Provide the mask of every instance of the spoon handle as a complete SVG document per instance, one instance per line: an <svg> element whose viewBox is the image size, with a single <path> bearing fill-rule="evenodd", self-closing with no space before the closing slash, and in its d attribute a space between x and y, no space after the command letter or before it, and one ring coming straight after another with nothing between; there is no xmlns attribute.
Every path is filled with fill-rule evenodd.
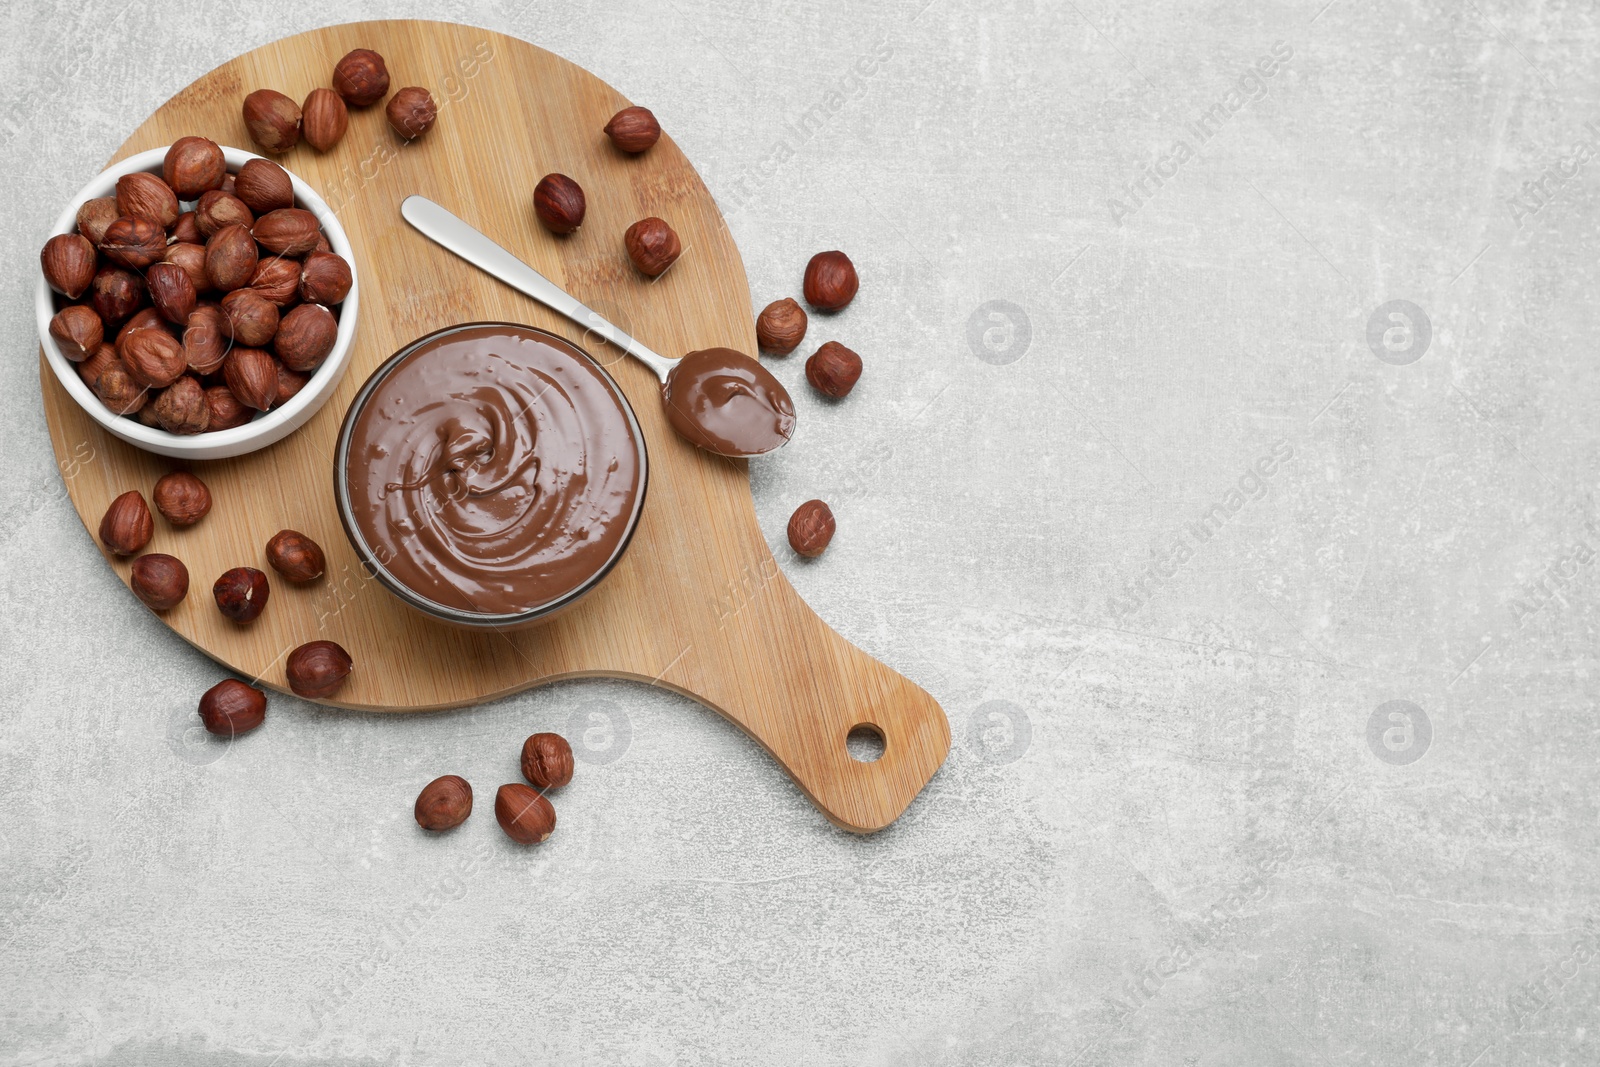
<svg viewBox="0 0 1600 1067"><path fill-rule="evenodd" d="M592 331L648 366L664 382L674 364L635 340L484 234L436 203L419 195L410 195L400 205L401 216L421 233L441 246L584 328Z"/></svg>

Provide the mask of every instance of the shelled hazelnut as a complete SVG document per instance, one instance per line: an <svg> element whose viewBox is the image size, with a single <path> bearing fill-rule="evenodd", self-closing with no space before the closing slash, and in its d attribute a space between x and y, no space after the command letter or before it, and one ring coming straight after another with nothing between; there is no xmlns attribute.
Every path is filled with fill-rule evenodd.
<svg viewBox="0 0 1600 1067"><path fill-rule="evenodd" d="M302 110L293 100L281 93L270 89L261 89L250 93L243 101L243 116L251 139L264 150L270 152L284 152L294 147L301 137Z"/></svg>
<svg viewBox="0 0 1600 1067"><path fill-rule="evenodd" d="M811 500L800 505L792 515L787 526L787 537L795 552L807 558L816 558L826 550L836 530L836 521L828 505L820 500Z"/></svg>
<svg viewBox="0 0 1600 1067"><path fill-rule="evenodd" d="M302 132L306 141L319 151L326 152L333 148L344 135L348 126L348 111L344 101L334 90L319 87L311 91L302 105Z"/></svg>
<svg viewBox="0 0 1600 1067"><path fill-rule="evenodd" d="M353 663L347 651L332 641L320 640L304 644L291 651L286 662L286 677L292 691L301 696L314 699L324 699L332 696L340 689L353 669Z"/></svg>
<svg viewBox="0 0 1600 1067"><path fill-rule="evenodd" d="M277 209L293 207L293 189L291 179L281 166L269 160L253 159L244 162L235 178L233 194L257 215L263 215Z"/></svg>
<svg viewBox="0 0 1600 1067"><path fill-rule="evenodd" d="M76 363L86 360L104 341L104 327L100 318L91 307L84 305L69 305L58 312L51 320L49 332L65 356Z"/></svg>
<svg viewBox="0 0 1600 1067"><path fill-rule="evenodd" d="M99 529L100 540L115 554L121 556L133 555L143 549L153 535L153 520L142 494L135 490L128 490L114 499L103 516Z"/></svg>
<svg viewBox="0 0 1600 1067"><path fill-rule="evenodd" d="M421 828L437 832L452 829L462 823L471 815L473 796L470 784L462 777L455 775L444 775L427 784L418 795L414 809L414 817Z"/></svg>
<svg viewBox="0 0 1600 1067"><path fill-rule="evenodd" d="M432 126L437 116L437 106L426 88L412 86L399 89L386 105L386 115L390 125L399 135L407 140L412 140L422 135Z"/></svg>
<svg viewBox="0 0 1600 1067"><path fill-rule="evenodd" d="M803 341L808 325L808 316L798 303L791 298L783 298L769 304L759 315L756 322L757 341L762 349L776 354L785 355L793 351Z"/></svg>
<svg viewBox="0 0 1600 1067"><path fill-rule="evenodd" d="M92 283L95 273L95 248L85 236L74 234L62 234L49 238L41 252L41 267L47 282L52 289L70 299L77 299Z"/></svg>
<svg viewBox="0 0 1600 1067"><path fill-rule="evenodd" d="M390 80L383 57L373 50L361 48L350 51L335 64L332 78L333 88L344 101L351 106L362 107L375 103L387 94Z"/></svg>
<svg viewBox="0 0 1600 1067"><path fill-rule="evenodd" d="M239 567L231 569L218 578L213 587L213 596L221 613L236 623L247 624L254 622L264 611L270 596L270 586L264 573L255 568Z"/></svg>
<svg viewBox="0 0 1600 1067"><path fill-rule="evenodd" d="M497 792L495 804L496 819L504 832L519 844L532 844L544 841L552 834L556 824L556 814L552 804L538 792L526 785L515 783L501 786Z"/></svg>
<svg viewBox="0 0 1600 1067"><path fill-rule="evenodd" d="M526 779L540 789L558 788L570 784L574 769L573 753L569 743L561 735L548 732L534 733L525 740L521 756L521 770Z"/></svg>
<svg viewBox="0 0 1600 1067"><path fill-rule="evenodd" d="M657 142L661 134L661 129L653 113L647 107L631 106L616 113L604 128L606 134L617 148L627 153L634 154L645 152Z"/></svg>
<svg viewBox="0 0 1600 1067"><path fill-rule="evenodd" d="M540 221L550 232L560 235L568 234L580 228L586 213L586 198L578 183L564 174L553 173L544 176L535 188L534 197L535 212Z"/></svg>
<svg viewBox="0 0 1600 1067"><path fill-rule="evenodd" d="M274 570L287 580L294 583L307 583L321 576L326 570L325 556L319 545L311 538L297 531L285 529L278 532L267 542L266 551L267 560Z"/></svg>
<svg viewBox="0 0 1600 1067"><path fill-rule="evenodd" d="M161 612L169 610L182 602L188 592L189 578L186 566L174 556L160 553L148 553L133 560L130 576L130 587L139 599L154 611Z"/></svg>
<svg viewBox="0 0 1600 1067"><path fill-rule="evenodd" d="M841 251L834 250L819 253L812 257L805 270L803 288L806 301L822 311L837 311L849 304L856 294L860 282L851 260Z"/></svg>
<svg viewBox="0 0 1600 1067"><path fill-rule="evenodd" d="M215 735L231 738L259 727L264 720L266 709L266 697L264 692L236 679L227 679L214 686L202 695L199 705L199 715L206 730Z"/></svg>
<svg viewBox="0 0 1600 1067"><path fill-rule="evenodd" d="M219 188L226 176L226 162L221 148L214 142L204 137L186 136L178 139L169 148L163 160L163 179L182 200L193 200L206 191Z"/></svg>
<svg viewBox="0 0 1600 1067"><path fill-rule="evenodd" d="M862 360L858 354L838 342L825 342L806 362L805 371L807 379L819 392L836 399L842 398L850 393L862 374Z"/></svg>
<svg viewBox="0 0 1600 1067"><path fill-rule="evenodd" d="M632 224L625 233L625 247L631 261L641 273L654 277L661 275L680 257L682 244L674 230L662 218L648 217Z"/></svg>
<svg viewBox="0 0 1600 1067"><path fill-rule="evenodd" d="M151 494L156 508L171 525L182 527L194 525L204 518L212 506L212 498L209 489L199 477L188 471L172 471L158 479Z"/></svg>

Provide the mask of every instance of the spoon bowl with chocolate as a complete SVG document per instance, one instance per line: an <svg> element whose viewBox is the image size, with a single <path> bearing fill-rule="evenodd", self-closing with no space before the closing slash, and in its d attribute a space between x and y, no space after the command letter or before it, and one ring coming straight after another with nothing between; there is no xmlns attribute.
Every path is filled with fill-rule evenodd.
<svg viewBox="0 0 1600 1067"><path fill-rule="evenodd" d="M676 433L706 451L730 457L748 457L770 452L787 443L795 429L795 407L785 387L757 360L727 347L691 352L676 362L657 354L604 319L500 245L441 206L415 194L401 202L401 215L418 231L441 246L613 344L650 368L661 381L664 410Z"/></svg>
<svg viewBox="0 0 1600 1067"><path fill-rule="evenodd" d="M645 496L648 460L643 434L630 404L608 373L578 347L547 331L510 323L472 323L439 330L408 344L375 371L358 392L340 429L335 460L335 496L346 533L366 569L406 604L440 621L476 628L517 628L545 621L593 590L621 558L637 526Z"/></svg>

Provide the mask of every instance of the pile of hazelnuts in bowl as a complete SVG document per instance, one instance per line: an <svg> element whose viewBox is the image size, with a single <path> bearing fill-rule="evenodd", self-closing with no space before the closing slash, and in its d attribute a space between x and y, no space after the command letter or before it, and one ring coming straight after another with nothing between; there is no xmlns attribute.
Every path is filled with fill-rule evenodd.
<svg viewBox="0 0 1600 1067"><path fill-rule="evenodd" d="M326 205L307 185L273 161L189 135L171 145L132 156L95 178L69 205L41 251L37 312L45 355L63 386L98 423L117 436L147 450L188 459L239 455L280 439L308 420L341 377L355 329L356 283L349 240Z"/></svg>

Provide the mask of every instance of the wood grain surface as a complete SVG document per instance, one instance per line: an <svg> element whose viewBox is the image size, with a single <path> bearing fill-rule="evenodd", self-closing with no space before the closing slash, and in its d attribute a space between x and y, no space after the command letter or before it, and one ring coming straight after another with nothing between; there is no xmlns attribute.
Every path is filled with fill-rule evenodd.
<svg viewBox="0 0 1600 1067"><path fill-rule="evenodd" d="M668 357L719 344L754 353L753 316L741 258L708 191L669 135L642 158L616 152L601 129L629 101L586 71L530 44L484 30L435 22L386 21L333 26L266 45L207 74L165 104L120 148L116 159L193 134L249 149L239 105L248 91L269 86L298 99L329 80L335 61L353 47L373 47L386 57L394 88L415 84L430 88L441 107L435 128L414 144L401 141L388 127L381 104L352 112L346 137L326 155L302 144L279 159L328 199L355 247L363 300L350 370L328 405L292 437L247 457L192 465L214 491L214 511L198 526L179 531L159 519L149 550L177 554L192 571L191 595L163 618L179 635L240 674L284 690L284 656L305 640L332 639L351 651L357 669L334 703L351 708L408 711L472 704L555 680L592 676L634 679L683 693L727 716L763 745L834 824L860 832L879 830L899 816L941 764L951 742L946 717L929 694L836 635L794 592L759 532L744 462L716 458L677 439L661 414L657 382L644 367L423 239L400 219L397 206L408 193L425 194L488 233L602 314ZM409 609L362 572L336 517L331 467L337 429L351 398L370 372L405 342L444 326L478 319L524 322L568 336L610 369L631 401L644 428L652 468L644 517L625 559L592 595L543 627L516 632L470 632L435 623ZM98 430L40 360L43 397L54 445L75 507L92 533L113 496L132 487L146 493L174 462L135 449ZM306 588L275 581L268 609L249 629L221 617L208 593L213 579L231 566L265 567L263 545L282 527L310 533L328 552L329 574ZM588 194L587 222L568 239L544 233L531 214L531 189L550 170L574 176ZM663 217L679 231L686 253L653 284L634 270L622 249L622 232L647 214ZM876 728L886 742L882 759L860 763L846 752L846 734L862 723ZM125 581L129 564L107 556ZM143 610L131 593L120 610Z"/></svg>

